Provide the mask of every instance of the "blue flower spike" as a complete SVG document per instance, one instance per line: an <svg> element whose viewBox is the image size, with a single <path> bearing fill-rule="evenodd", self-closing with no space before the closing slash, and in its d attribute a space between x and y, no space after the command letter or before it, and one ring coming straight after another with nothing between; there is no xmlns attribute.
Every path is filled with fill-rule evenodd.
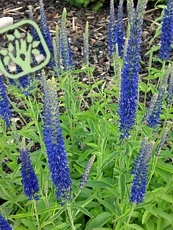
<svg viewBox="0 0 173 230"><path fill-rule="evenodd" d="M172 0L168 0L166 7L164 10L164 13L162 21L161 34L160 43L161 41L161 46L159 52L159 57L164 60L168 60L170 56L171 48L172 50L171 46L173 42L173 2Z"/></svg>
<svg viewBox="0 0 173 230"><path fill-rule="evenodd" d="M122 70L121 79L120 97L119 102L118 110L120 126L119 128L120 132L120 138L124 139L129 137L130 133L128 132L133 128L135 124L136 114L138 102L138 86L139 82L140 60L140 51L142 31L143 17L147 1L142 0L139 1L133 17L130 14L130 33L127 46L127 50L125 54Z"/></svg>
<svg viewBox="0 0 173 230"><path fill-rule="evenodd" d="M24 193L28 198L30 200L34 199L37 200L39 199L38 192L39 194L39 185L38 180L31 162L29 150L26 148L20 148L20 151L21 167L22 181Z"/></svg>
<svg viewBox="0 0 173 230"><path fill-rule="evenodd" d="M10 103L7 95L5 85L3 79L2 75L1 77L0 75L0 116L5 122L8 127L11 123L12 115Z"/></svg>
<svg viewBox="0 0 173 230"><path fill-rule="evenodd" d="M136 158L134 162L133 168L131 174L135 175L134 176L132 183L132 187L131 191L130 200L132 203L138 204L142 202L145 194L146 192L147 181L147 177L149 161L150 161L154 145L154 143L148 141L148 138L144 138L143 142L142 140L141 147L139 153Z"/></svg>
<svg viewBox="0 0 173 230"><path fill-rule="evenodd" d="M42 76L43 98L44 106L43 110L43 114L44 128L43 126L44 141L46 148L48 158L48 162L52 180L55 186L57 199L62 201L62 204L71 199L72 195L71 196L72 190L72 182L70 177L70 173L67 156L66 152L59 119L59 107L57 97L57 93L56 82L54 78L47 80L46 79L44 71L42 71Z"/></svg>
<svg viewBox="0 0 173 230"><path fill-rule="evenodd" d="M0 214L0 230L12 230L12 228L4 217Z"/></svg>

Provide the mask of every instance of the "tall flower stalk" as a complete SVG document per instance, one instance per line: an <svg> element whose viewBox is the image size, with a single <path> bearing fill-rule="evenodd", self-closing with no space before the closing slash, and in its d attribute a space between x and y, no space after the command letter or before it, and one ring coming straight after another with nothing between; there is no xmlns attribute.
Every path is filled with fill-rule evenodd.
<svg viewBox="0 0 173 230"><path fill-rule="evenodd" d="M130 198L131 202L137 204L142 202L145 194L146 192L147 181L148 165L151 158L152 151L154 146L153 143L150 143L147 138L144 138L144 139L141 144L141 148L134 162L133 168L131 174L135 175L134 176L132 183L131 195Z"/></svg>
<svg viewBox="0 0 173 230"><path fill-rule="evenodd" d="M56 93L57 93L56 83L54 78L50 80L46 80L44 72L42 72L42 80L43 92L44 96L43 99L44 103L43 114L44 128L43 126L44 140L45 144L48 158L48 162L52 180L56 189L56 194L57 198L63 202L67 200L71 199L72 183L71 181L67 155L65 148L64 141L62 135L62 131L60 126L59 115L59 109L57 97Z"/></svg>
<svg viewBox="0 0 173 230"><path fill-rule="evenodd" d="M117 21L116 23L115 20L114 4L114 0L111 0L110 3L110 15L108 29L108 41L109 51L111 55L115 53L116 53L117 49L116 47L118 44L118 53L121 58L123 57L124 43L125 39L124 36L124 32L123 15L123 11L122 6L123 8L123 1L125 0L120 0L118 8Z"/></svg>
<svg viewBox="0 0 173 230"><path fill-rule="evenodd" d="M168 60L170 56L171 48L171 46L173 42L173 2L172 0L168 0L166 8L164 9L164 13L162 21L161 34L161 45L159 53L159 57L164 60Z"/></svg>
<svg viewBox="0 0 173 230"><path fill-rule="evenodd" d="M48 26L46 17L44 7L43 0L39 0L40 10L40 28L43 36L45 40L49 50L52 56L52 59L54 58L54 53L53 44L49 28ZM52 60L51 59L49 62L49 66L52 67L54 67L54 64ZM47 56L45 55L47 54L43 53L44 56Z"/></svg>
<svg viewBox="0 0 173 230"><path fill-rule="evenodd" d="M25 194L30 200L33 199L38 199L39 185L37 177L34 171L34 169L31 163L30 154L28 149L26 148L21 148L20 150L21 168L22 179L23 189Z"/></svg>
<svg viewBox="0 0 173 230"><path fill-rule="evenodd" d="M138 85L139 81L140 61L140 51L142 31L143 17L147 1L148 0L140 0L135 11L130 16L130 35L128 41L127 50L125 55L122 69L121 82L120 95L118 111L120 124L119 128L121 133L121 138L129 137L129 131L133 128L135 123L136 115L138 100ZM134 9L130 8L131 11Z"/></svg>
<svg viewBox="0 0 173 230"><path fill-rule="evenodd" d="M12 115L9 100L7 96L6 89L4 83L3 78L4 77L0 76L0 116L5 122L8 127L11 123L11 121Z"/></svg>
<svg viewBox="0 0 173 230"><path fill-rule="evenodd" d="M62 61L63 66L64 70L73 70L74 68L74 64L72 56L72 51L71 51L69 42L66 28L66 16L67 12L65 8L64 7L61 20L60 33L60 45Z"/></svg>

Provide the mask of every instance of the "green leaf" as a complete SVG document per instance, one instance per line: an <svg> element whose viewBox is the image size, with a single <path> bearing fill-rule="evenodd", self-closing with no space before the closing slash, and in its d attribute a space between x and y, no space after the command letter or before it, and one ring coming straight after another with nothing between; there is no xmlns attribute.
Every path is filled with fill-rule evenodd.
<svg viewBox="0 0 173 230"><path fill-rule="evenodd" d="M92 230L112 230L112 228L95 228Z"/></svg>
<svg viewBox="0 0 173 230"><path fill-rule="evenodd" d="M110 163L111 163L116 156L120 154L119 153L118 151L115 151L111 153L103 162L101 168L101 170L105 167Z"/></svg>
<svg viewBox="0 0 173 230"><path fill-rule="evenodd" d="M8 40L11 41L13 41L15 39L14 35L8 34L6 35Z"/></svg>
<svg viewBox="0 0 173 230"><path fill-rule="evenodd" d="M89 222L90 223L86 226L85 230L90 230L96 228L101 227L111 219L112 215L111 213L107 212L103 213L100 214Z"/></svg>
<svg viewBox="0 0 173 230"><path fill-rule="evenodd" d="M173 165L167 164L162 162L158 162L160 163L157 163L157 167L156 168L162 169L164 171L171 173L173 173Z"/></svg>
<svg viewBox="0 0 173 230"><path fill-rule="evenodd" d="M88 211L88 210L84 208L80 205L76 204L75 203L72 207L75 209L76 209L80 211L91 218L95 217Z"/></svg>
<svg viewBox="0 0 173 230"><path fill-rule="evenodd" d="M137 230L145 230L143 228L136 224L129 224L127 225L130 229Z"/></svg>
<svg viewBox="0 0 173 230"><path fill-rule="evenodd" d="M114 213L115 212L114 205L113 205L109 203L105 200L103 200L98 197L95 198L98 200L99 204L101 204L111 212Z"/></svg>
<svg viewBox="0 0 173 230"><path fill-rule="evenodd" d="M18 219L19 217L19 219L27 217L32 217L33 215L33 213L31 212L26 212L28 213L23 213L14 215L10 215L10 218Z"/></svg>
<svg viewBox="0 0 173 230"><path fill-rule="evenodd" d="M4 56L6 56L8 53L9 52L5 49L1 50L0 49L0 54Z"/></svg>
<svg viewBox="0 0 173 230"><path fill-rule="evenodd" d="M11 52L14 50L14 47L12 43L10 42L8 46L8 51Z"/></svg>
<svg viewBox="0 0 173 230"><path fill-rule="evenodd" d="M33 49L34 48L37 48L40 43L40 41L34 41L32 44Z"/></svg>
<svg viewBox="0 0 173 230"><path fill-rule="evenodd" d="M126 179L124 174L120 174L119 179L119 181L120 195L122 201L126 192Z"/></svg>
<svg viewBox="0 0 173 230"><path fill-rule="evenodd" d="M155 209L155 211L158 215L159 216L166 220L167 221L172 225L170 226L173 226L173 222L172 215L168 214L161 209L157 209L159 208Z"/></svg>
<svg viewBox="0 0 173 230"><path fill-rule="evenodd" d="M30 43L32 42L33 38L29 32L27 34L27 42Z"/></svg>
<svg viewBox="0 0 173 230"><path fill-rule="evenodd" d="M112 185L111 184L100 181L88 181L87 183L87 187L99 188L99 189L101 188L105 188L106 190L107 187L112 188Z"/></svg>
<svg viewBox="0 0 173 230"><path fill-rule="evenodd" d="M3 60L5 65L8 65L9 64L9 60L10 60L9 56L6 56L6 58L5 56Z"/></svg>
<svg viewBox="0 0 173 230"><path fill-rule="evenodd" d="M165 194L161 194L161 197L159 196L157 196L161 198L159 199L161 199L173 204L173 197L169 195Z"/></svg>
<svg viewBox="0 0 173 230"><path fill-rule="evenodd" d="M34 222L28 219L24 218L25 219L21 219L21 222L31 230L35 230L36 228L36 226L32 223Z"/></svg>
<svg viewBox="0 0 173 230"><path fill-rule="evenodd" d="M34 49L30 52L33 54L40 54L39 50L35 49Z"/></svg>
<svg viewBox="0 0 173 230"><path fill-rule="evenodd" d="M150 218L151 214L148 210L145 210L145 211L142 217L142 224L145 224L148 220Z"/></svg>
<svg viewBox="0 0 173 230"><path fill-rule="evenodd" d="M18 29L15 29L14 34L15 37L19 39L20 37L21 39L20 31L19 33Z"/></svg>

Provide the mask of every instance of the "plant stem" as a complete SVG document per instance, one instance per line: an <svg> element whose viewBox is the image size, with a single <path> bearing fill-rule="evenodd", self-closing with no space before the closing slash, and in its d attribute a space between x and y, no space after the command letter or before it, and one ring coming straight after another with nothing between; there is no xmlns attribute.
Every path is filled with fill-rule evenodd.
<svg viewBox="0 0 173 230"><path fill-rule="evenodd" d="M37 224L38 230L41 230L41 228L38 215L36 203L36 200L33 200L34 209L35 215L37 222Z"/></svg>
<svg viewBox="0 0 173 230"><path fill-rule="evenodd" d="M71 205L68 205L67 203L67 209L70 220L72 230L76 230L76 229L74 225L72 214L71 209Z"/></svg>
<svg viewBox="0 0 173 230"><path fill-rule="evenodd" d="M136 206L135 202L134 204L133 202L131 209L128 219L126 225L127 226L130 222L132 216L135 208ZM125 229L127 229L126 227Z"/></svg>

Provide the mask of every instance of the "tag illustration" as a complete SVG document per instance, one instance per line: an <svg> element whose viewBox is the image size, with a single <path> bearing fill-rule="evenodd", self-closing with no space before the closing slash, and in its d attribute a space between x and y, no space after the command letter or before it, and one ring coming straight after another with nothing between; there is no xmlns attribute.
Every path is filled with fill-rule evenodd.
<svg viewBox="0 0 173 230"><path fill-rule="evenodd" d="M38 26L34 21L28 20L24 20L7 27L0 30L0 41L1 39L0 48L0 71L7 77L12 79L16 79L23 76L33 72L37 71L47 65L50 59L50 52L44 39ZM34 31L37 37L36 41L31 34L31 28L33 32ZM39 51L41 46L42 53ZM15 71L18 69L21 71Z"/></svg>

